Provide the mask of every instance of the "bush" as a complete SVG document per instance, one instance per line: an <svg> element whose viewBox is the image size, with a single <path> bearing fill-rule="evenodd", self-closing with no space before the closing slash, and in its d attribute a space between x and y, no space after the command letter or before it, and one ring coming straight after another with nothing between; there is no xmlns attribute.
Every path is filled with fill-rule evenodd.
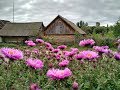
<svg viewBox="0 0 120 90"><path fill-rule="evenodd" d="M120 37L120 23L118 22L117 22L114 27L113 30L114 28L113 33L115 37Z"/></svg>
<svg viewBox="0 0 120 90"><path fill-rule="evenodd" d="M93 38L96 42L96 45L100 46L105 45L109 46L110 47L115 47L115 39L114 38L104 37L103 36L99 34L95 34L94 36L93 34Z"/></svg>

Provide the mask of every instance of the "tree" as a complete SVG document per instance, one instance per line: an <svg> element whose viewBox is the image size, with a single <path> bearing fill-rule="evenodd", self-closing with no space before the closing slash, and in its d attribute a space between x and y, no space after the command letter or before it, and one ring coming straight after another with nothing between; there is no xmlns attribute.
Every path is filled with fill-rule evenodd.
<svg viewBox="0 0 120 90"><path fill-rule="evenodd" d="M100 22L96 22L96 27L99 27L100 26Z"/></svg>
<svg viewBox="0 0 120 90"><path fill-rule="evenodd" d="M120 37L120 22L118 22L114 25L113 32L113 33L115 37Z"/></svg>
<svg viewBox="0 0 120 90"><path fill-rule="evenodd" d="M88 26L88 23L81 20L79 23L78 21L76 25L80 28L86 26Z"/></svg>

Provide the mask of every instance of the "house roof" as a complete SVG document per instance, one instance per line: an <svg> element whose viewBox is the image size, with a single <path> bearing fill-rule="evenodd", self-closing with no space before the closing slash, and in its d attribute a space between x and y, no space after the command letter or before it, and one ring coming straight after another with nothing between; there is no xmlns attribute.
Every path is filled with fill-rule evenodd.
<svg viewBox="0 0 120 90"><path fill-rule="evenodd" d="M60 15L58 15L46 28L46 29L58 18L60 18L72 28L76 31L80 33L81 34L86 34L84 31L77 26L72 22L68 20Z"/></svg>
<svg viewBox="0 0 120 90"><path fill-rule="evenodd" d="M36 35L34 34L36 34L41 30L42 32L42 26L44 26L42 22L31 22L29 23L7 23L0 31L0 36L31 36L29 35L34 36Z"/></svg>
<svg viewBox="0 0 120 90"><path fill-rule="evenodd" d="M4 20L0 20L0 29L2 29L5 24L11 21Z"/></svg>

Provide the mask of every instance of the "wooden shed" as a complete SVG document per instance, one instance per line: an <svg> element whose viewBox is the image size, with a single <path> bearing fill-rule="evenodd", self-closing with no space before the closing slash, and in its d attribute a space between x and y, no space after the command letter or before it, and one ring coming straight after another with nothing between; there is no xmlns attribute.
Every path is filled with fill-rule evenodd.
<svg viewBox="0 0 120 90"><path fill-rule="evenodd" d="M83 35L87 34L73 23L65 18L59 15L45 28L44 35L45 37L55 40L57 42L71 42L75 41L75 34L77 33L81 35Z"/></svg>
<svg viewBox="0 0 120 90"><path fill-rule="evenodd" d="M21 42L27 39L34 37L39 37L43 34L42 31L44 30L44 26L42 22L31 22L29 23L7 23L0 31L0 36L2 40L2 42Z"/></svg>

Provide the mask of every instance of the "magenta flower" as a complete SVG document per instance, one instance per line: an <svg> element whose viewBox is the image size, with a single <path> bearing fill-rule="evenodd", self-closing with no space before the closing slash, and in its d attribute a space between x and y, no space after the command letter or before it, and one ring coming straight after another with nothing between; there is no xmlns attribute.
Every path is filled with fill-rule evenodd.
<svg viewBox="0 0 120 90"><path fill-rule="evenodd" d="M48 49L48 47L52 47L52 45L50 43L46 42L45 41L45 45Z"/></svg>
<svg viewBox="0 0 120 90"><path fill-rule="evenodd" d="M30 90L41 90L37 84L35 83L34 83L30 85Z"/></svg>
<svg viewBox="0 0 120 90"><path fill-rule="evenodd" d="M1 53L3 53L7 58L15 60L23 59L23 52L20 50L12 48L1 48Z"/></svg>
<svg viewBox="0 0 120 90"><path fill-rule="evenodd" d="M120 39L118 39L117 42L120 43Z"/></svg>
<svg viewBox="0 0 120 90"><path fill-rule="evenodd" d="M97 53L93 51L88 50L86 51L82 51L78 54L76 55L76 59L81 60L79 59L83 59L90 60L95 59L99 57L98 53Z"/></svg>
<svg viewBox="0 0 120 90"><path fill-rule="evenodd" d="M30 58L26 60L27 67L28 66L29 66L35 69L42 69L44 65L42 61L38 59L32 59Z"/></svg>
<svg viewBox="0 0 120 90"><path fill-rule="evenodd" d="M57 53L61 50L59 49L53 49L52 51L53 53Z"/></svg>
<svg viewBox="0 0 120 90"><path fill-rule="evenodd" d="M79 87L77 82L74 81L74 83L72 85L73 90L78 90L78 86Z"/></svg>
<svg viewBox="0 0 120 90"><path fill-rule="evenodd" d="M32 40L29 40L24 42L29 46L34 47L32 46L36 46L36 45Z"/></svg>
<svg viewBox="0 0 120 90"><path fill-rule="evenodd" d="M79 51L79 49L77 48L70 48L70 52L71 51L75 53L78 53Z"/></svg>
<svg viewBox="0 0 120 90"><path fill-rule="evenodd" d="M33 42L29 42L28 44L27 42L27 45L32 47L37 45Z"/></svg>
<svg viewBox="0 0 120 90"><path fill-rule="evenodd" d="M56 69L52 68L54 69L49 69L47 72L47 77L48 77L54 80L61 80L71 76L72 74L71 70L67 68L63 69L65 70Z"/></svg>
<svg viewBox="0 0 120 90"><path fill-rule="evenodd" d="M116 53L115 52L114 57L116 60L120 60L120 53Z"/></svg>
<svg viewBox="0 0 120 90"><path fill-rule="evenodd" d="M26 44L29 43L34 42L31 40L26 40L25 42Z"/></svg>
<svg viewBox="0 0 120 90"><path fill-rule="evenodd" d="M56 54L55 57L58 61L59 60L61 59L61 55L60 54Z"/></svg>
<svg viewBox="0 0 120 90"><path fill-rule="evenodd" d="M54 50L55 49L51 46L45 48L48 49L50 51Z"/></svg>
<svg viewBox="0 0 120 90"><path fill-rule="evenodd" d="M63 50L68 47L65 45L61 45L56 48Z"/></svg>
<svg viewBox="0 0 120 90"><path fill-rule="evenodd" d="M41 39L36 39L36 42L40 43L44 43L45 42Z"/></svg>
<svg viewBox="0 0 120 90"><path fill-rule="evenodd" d="M93 49L98 52L100 53L98 54L106 53L104 54L108 54L110 51L111 53L111 51L108 46L93 46Z"/></svg>
<svg viewBox="0 0 120 90"><path fill-rule="evenodd" d="M35 47L32 51L33 53L38 54L39 52L40 51L36 48Z"/></svg>
<svg viewBox="0 0 120 90"><path fill-rule="evenodd" d="M84 54L80 53L76 55L75 54L75 58L78 60L79 60L83 59L83 55Z"/></svg>
<svg viewBox="0 0 120 90"><path fill-rule="evenodd" d="M76 53L77 52L71 51L72 52L66 51L64 52L65 56L69 57L73 57Z"/></svg>
<svg viewBox="0 0 120 90"><path fill-rule="evenodd" d="M90 46L88 45L93 46L95 43L96 42L92 39L85 39L81 41L80 40L79 46Z"/></svg>
<svg viewBox="0 0 120 90"><path fill-rule="evenodd" d="M68 60L63 60L63 61L59 63L60 68L61 67L65 67L68 66L69 62Z"/></svg>

